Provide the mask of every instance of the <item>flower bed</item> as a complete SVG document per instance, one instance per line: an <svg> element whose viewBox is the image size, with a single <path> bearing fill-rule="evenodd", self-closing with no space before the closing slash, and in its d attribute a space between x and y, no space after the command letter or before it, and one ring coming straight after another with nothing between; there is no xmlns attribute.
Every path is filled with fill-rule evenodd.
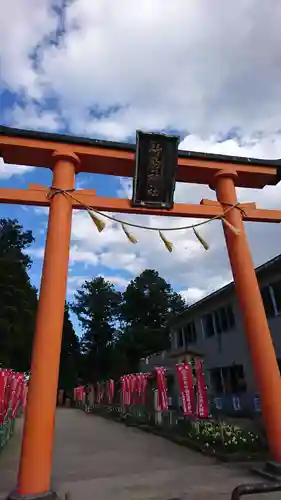
<svg viewBox="0 0 281 500"><path fill-rule="evenodd" d="M209 421L199 421L191 423L186 429L188 437L194 441L202 445L204 448L216 451L223 451L227 453L255 453L265 450L260 437L252 431L245 430L237 425L230 424L226 424L223 422L217 422L207 420Z"/></svg>

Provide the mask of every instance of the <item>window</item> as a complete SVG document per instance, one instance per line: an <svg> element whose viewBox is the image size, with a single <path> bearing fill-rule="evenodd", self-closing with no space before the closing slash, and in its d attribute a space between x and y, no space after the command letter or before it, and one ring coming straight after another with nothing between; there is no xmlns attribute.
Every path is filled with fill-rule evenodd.
<svg viewBox="0 0 281 500"><path fill-rule="evenodd" d="M183 339L182 330L181 328L177 331L176 338L177 339L176 342L177 348L179 348L183 347Z"/></svg>
<svg viewBox="0 0 281 500"><path fill-rule="evenodd" d="M214 327L213 316L211 312L210 314L205 315L202 319L203 329L205 337L209 338L214 336L215 335L215 331Z"/></svg>
<svg viewBox="0 0 281 500"><path fill-rule="evenodd" d="M229 329L228 320L227 309L225 308L221 308L219 311L220 316L221 320L222 331L227 331Z"/></svg>
<svg viewBox="0 0 281 500"><path fill-rule="evenodd" d="M228 321L229 327L230 329L235 327L235 318L232 307L230 305L226 307L227 311Z"/></svg>
<svg viewBox="0 0 281 500"><path fill-rule="evenodd" d="M218 310L214 312L214 316L216 331L218 334L222 333L223 329L222 327L220 314L220 310Z"/></svg>
<svg viewBox="0 0 281 500"><path fill-rule="evenodd" d="M235 326L235 319L232 307L229 304L228 306L222 307L210 314L204 316L202 320L203 322L204 333L206 337L211 337L215 335L215 334L219 335L222 333L231 329Z"/></svg>
<svg viewBox="0 0 281 500"><path fill-rule="evenodd" d="M216 331L217 333L221 333L227 331L231 329L235 326L235 319L232 307L230 305L228 306L222 307L216 311L215 312L214 314L215 318Z"/></svg>
<svg viewBox="0 0 281 500"><path fill-rule="evenodd" d="M276 308L278 313L280 313L281 311L281 280L279 280L271 285L272 291L274 296Z"/></svg>
<svg viewBox="0 0 281 500"><path fill-rule="evenodd" d="M186 325L185 325L183 329L185 344L187 346L190 344L195 344L197 340L197 336L196 327L194 322L191 322Z"/></svg>
<svg viewBox="0 0 281 500"><path fill-rule="evenodd" d="M210 379L212 391L216 394L223 393L223 387L221 374L221 370L220 368L217 368L210 370Z"/></svg>
<svg viewBox="0 0 281 500"><path fill-rule="evenodd" d="M271 317L275 315L274 306L271 293L270 288L269 286L266 286L261 289L261 294L263 301L264 306L266 314L267 317Z"/></svg>
<svg viewBox="0 0 281 500"><path fill-rule="evenodd" d="M247 387L244 374L244 370L243 365L236 365L234 364L230 366L222 368L222 373L224 384L225 391L229 394L237 393L246 392Z"/></svg>

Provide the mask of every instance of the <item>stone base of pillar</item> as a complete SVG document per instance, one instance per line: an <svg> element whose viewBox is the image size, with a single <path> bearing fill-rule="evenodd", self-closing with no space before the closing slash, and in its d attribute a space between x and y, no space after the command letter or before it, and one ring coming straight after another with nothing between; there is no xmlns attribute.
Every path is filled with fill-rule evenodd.
<svg viewBox="0 0 281 500"><path fill-rule="evenodd" d="M7 498L7 500L65 500L65 499L58 496L56 492L50 491L49 492L36 495L30 495L32 496L19 494L16 492L12 492Z"/></svg>
<svg viewBox="0 0 281 500"><path fill-rule="evenodd" d="M264 478L275 482L280 482L281 484L281 463L272 461L267 461L264 466L265 467L259 468L252 468L253 472Z"/></svg>

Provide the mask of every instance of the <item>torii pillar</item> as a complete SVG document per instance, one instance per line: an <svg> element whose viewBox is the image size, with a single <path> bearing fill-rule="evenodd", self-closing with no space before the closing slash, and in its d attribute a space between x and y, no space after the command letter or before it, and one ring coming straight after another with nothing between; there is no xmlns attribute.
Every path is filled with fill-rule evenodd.
<svg viewBox="0 0 281 500"><path fill-rule="evenodd" d="M52 187L56 188L53 192L50 204L49 217L40 293L32 357L31 372L28 394L17 488L16 492L9 496L11 500L21 499L52 500L57 499L57 495L50 490L50 481L52 470L52 456L55 422L55 417L60 356L67 282L72 215L72 206L71 199L58 190L73 190L75 186L75 171L79 161L75 154L64 154L54 152L53 157L53 178Z"/></svg>
<svg viewBox="0 0 281 500"><path fill-rule="evenodd" d="M281 378L273 343L254 266L246 236L241 208L237 207L226 213L225 218L230 224L240 231L239 236L234 233L227 225L223 223L225 238L237 296L244 323L244 327L253 365L257 385L261 399L263 420L265 425L269 447L279 473L281 472ZM233 206L238 203L235 185L237 178L237 173L234 169L219 171L215 176L214 185L218 200L223 207Z"/></svg>

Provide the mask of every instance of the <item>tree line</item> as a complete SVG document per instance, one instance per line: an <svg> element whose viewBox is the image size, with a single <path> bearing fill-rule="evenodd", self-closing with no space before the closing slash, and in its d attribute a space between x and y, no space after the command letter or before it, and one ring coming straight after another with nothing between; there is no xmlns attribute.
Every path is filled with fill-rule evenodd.
<svg viewBox="0 0 281 500"><path fill-rule="evenodd" d="M187 304L155 270L147 269L130 282L124 292L117 290L113 284L101 276L86 281L75 293L73 303L65 305L65 309L59 380L59 387L69 392L78 383L87 383L112 377L117 378L123 373L137 371L139 360L151 354L169 348L169 323L173 317L183 311ZM35 241L31 231L25 231L16 220L0 219L0 365L7 366L20 371L29 371L37 305L37 290L32 286L28 273L32 262L28 254L28 247ZM82 334L79 338L74 330L70 317L71 312L76 314L81 326Z"/></svg>

